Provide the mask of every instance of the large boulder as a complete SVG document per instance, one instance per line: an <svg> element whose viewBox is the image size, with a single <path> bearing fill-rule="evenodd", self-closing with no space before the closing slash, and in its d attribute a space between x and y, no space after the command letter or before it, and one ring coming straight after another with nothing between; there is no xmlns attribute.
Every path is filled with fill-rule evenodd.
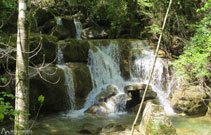
<svg viewBox="0 0 211 135"><path fill-rule="evenodd" d="M71 16L66 16L62 17L56 17L55 20L57 25L53 28L51 34L59 38L60 40L68 38L76 38L76 30L74 22L74 18Z"/></svg>
<svg viewBox="0 0 211 135"><path fill-rule="evenodd" d="M124 94L118 94L118 91L116 87L111 85L109 85L104 89L103 87L100 93L96 95L96 100L94 104L88 108L85 112L88 113L100 115L103 115L116 112L116 111L123 110L126 102L126 95Z"/></svg>
<svg viewBox="0 0 211 135"><path fill-rule="evenodd" d="M96 96L96 100L102 102L106 102L108 98L109 98L116 95L118 92L117 93L117 88L111 85L108 85L105 89L103 88L102 92L101 92Z"/></svg>
<svg viewBox="0 0 211 135"><path fill-rule="evenodd" d="M66 63L66 65L70 68L71 68L72 73L73 77L75 91L75 95L76 105L75 104L76 109L81 109L83 106L86 100L86 98L91 90L92 90L92 84L91 77L89 69L85 63Z"/></svg>
<svg viewBox="0 0 211 135"><path fill-rule="evenodd" d="M67 41L61 40L63 41L59 41L58 44L61 48L62 52L63 52L64 62L87 62L88 60L88 55L90 46L88 41L84 40L71 40Z"/></svg>
<svg viewBox="0 0 211 135"><path fill-rule="evenodd" d="M182 88L176 89L171 93L170 97L170 101L171 105L175 111L175 112L180 113L184 113L188 115L205 115L206 111L207 111L206 100L203 100L207 98L207 97L205 93L201 87L199 86L189 86L185 88L184 87Z"/></svg>
<svg viewBox="0 0 211 135"><path fill-rule="evenodd" d="M105 102L101 102L94 104L88 108L85 112L86 113L94 114L98 115L102 115L109 114L110 113L108 108Z"/></svg>
<svg viewBox="0 0 211 135"><path fill-rule="evenodd" d="M148 102L145 107L140 126L140 132L145 135L176 135L176 129L174 128L172 123L167 116L165 112L163 107L159 105L156 105L150 102Z"/></svg>
<svg viewBox="0 0 211 135"><path fill-rule="evenodd" d="M32 115L36 113L40 105L40 104L37 99L41 95L43 95L45 98L44 104L43 104L41 112L44 113L50 113L55 112L64 111L68 109L68 101L66 100L68 97L65 84L65 78L63 70L53 65L50 65L46 67L41 69L42 70L31 70L30 75L30 112Z"/></svg>

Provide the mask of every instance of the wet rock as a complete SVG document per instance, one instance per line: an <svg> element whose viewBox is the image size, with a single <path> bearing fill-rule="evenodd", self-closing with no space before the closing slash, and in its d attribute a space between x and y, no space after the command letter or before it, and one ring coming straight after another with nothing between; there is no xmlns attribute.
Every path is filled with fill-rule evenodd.
<svg viewBox="0 0 211 135"><path fill-rule="evenodd" d="M81 131L80 129L79 133L84 134L98 134L99 133L101 129L96 127L97 126L91 123L86 123L81 126Z"/></svg>
<svg viewBox="0 0 211 135"><path fill-rule="evenodd" d="M105 88L105 90L100 93L96 96L96 103L90 107L84 112L89 113L100 115L103 115L116 112L121 110L121 111L125 109L124 107L126 103L126 95L124 94L118 94L117 89L115 86L109 85Z"/></svg>
<svg viewBox="0 0 211 135"><path fill-rule="evenodd" d="M103 29L99 27L89 27L82 30L81 38L82 37L84 39L98 39L107 38L108 37L108 33Z"/></svg>
<svg viewBox="0 0 211 135"><path fill-rule="evenodd" d="M148 102L145 107L140 126L140 131L142 134L149 135L176 135L176 130L173 126L172 123L167 116L165 112L163 107L159 105L156 105L150 102Z"/></svg>
<svg viewBox="0 0 211 135"><path fill-rule="evenodd" d="M101 90L103 91L96 96L96 100L102 102L106 102L108 98L109 98L116 95L117 93L117 88L115 86L109 85L103 90Z"/></svg>
<svg viewBox="0 0 211 135"><path fill-rule="evenodd" d="M207 98L207 97L203 90L200 86L187 86L189 87L176 89L171 93L170 97L170 101L171 105L175 111L175 112L180 113L184 113L188 115L205 115L206 111L207 111L206 100L203 100Z"/></svg>
<svg viewBox="0 0 211 135"><path fill-rule="evenodd" d="M107 107L105 102L101 102L97 103L88 108L85 112L85 113L89 113L99 115L104 115L109 113L109 111Z"/></svg>
<svg viewBox="0 0 211 135"><path fill-rule="evenodd" d="M105 133L114 132L123 131L127 128L126 127L120 124L117 124L111 123L102 128L102 132Z"/></svg>

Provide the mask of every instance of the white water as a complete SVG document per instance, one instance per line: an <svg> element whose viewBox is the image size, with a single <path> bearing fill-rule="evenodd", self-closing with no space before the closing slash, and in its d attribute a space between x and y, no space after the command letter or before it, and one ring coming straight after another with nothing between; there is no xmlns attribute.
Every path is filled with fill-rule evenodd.
<svg viewBox="0 0 211 135"><path fill-rule="evenodd" d="M84 108L87 108L97 102L95 98L101 91L109 85L111 85L117 88L118 92L118 94L105 103L110 113L113 113L122 110L123 107L126 102L123 89L125 84L123 79L121 76L120 67L119 69L120 54L119 49L117 44L111 43L106 47L102 46L101 46L94 49L90 49L89 52L88 66L90 71L92 80L93 88L86 99L86 102Z"/></svg>
<svg viewBox="0 0 211 135"><path fill-rule="evenodd" d="M65 86L67 87L65 87L68 94L69 101L68 103L71 110L74 110L75 106L75 94L74 85L72 73L69 67L65 65L57 65L58 67L64 71L65 79Z"/></svg>
<svg viewBox="0 0 211 135"><path fill-rule="evenodd" d="M81 23L74 18L74 22L76 30L76 39L81 40L82 27Z"/></svg>
<svg viewBox="0 0 211 135"><path fill-rule="evenodd" d="M74 83L71 69L67 66L64 63L62 51L60 47L61 46L58 46L58 50L57 57L58 55L57 62L57 67L63 70L65 77L65 86L66 86L65 88L67 92L68 96L68 107L70 107L70 110L74 110L75 106L75 96ZM56 23L59 25L63 25L62 20L60 17L56 17Z"/></svg>
<svg viewBox="0 0 211 135"><path fill-rule="evenodd" d="M151 85L153 90L158 94L159 102L160 100L161 105L163 105L165 110L167 114L174 114L174 112L170 105L170 104L167 98L169 95L173 86L172 87L173 83L171 81L171 76L169 70L169 65L168 67L169 62L164 60L160 58L157 58L157 59L152 77L150 84ZM145 85L148 81L148 77L152 67L154 59L155 56L153 50L149 48L144 46L138 46L134 44L133 47L134 50L142 52L140 54L136 54L135 57L136 57L135 60L130 60L130 71L131 81L139 83L144 83Z"/></svg>
<svg viewBox="0 0 211 135"><path fill-rule="evenodd" d="M153 62L154 58L153 50L148 46L146 46L140 42L136 42L131 45L134 48L131 50L130 69L130 75L131 79L129 81L125 81L121 76L120 65L120 52L117 43L111 43L107 46L103 46L97 47L89 50L89 57L88 64L90 71L92 79L93 89L89 94L86 100L85 107L83 108L87 108L97 102L95 98L101 91L109 85L115 86L118 90L119 94L115 97L111 98L110 100L105 103L107 107L111 113L120 111L124 109L126 97L123 90L124 86L129 84L142 83L146 84L148 80L149 73L152 67ZM169 62L162 59L158 58L156 63L155 68L150 85L151 85L153 90L158 94L159 101L164 107L165 111L169 114L175 114L169 103L167 98L173 87L175 87L172 82L168 64ZM135 50L136 51L142 52L138 54L132 54ZM132 61L132 55L134 56Z"/></svg>
<svg viewBox="0 0 211 135"><path fill-rule="evenodd" d="M60 47L61 46L58 46L57 59L57 64L62 65L64 65L63 56L62 51Z"/></svg>
<svg viewBox="0 0 211 135"><path fill-rule="evenodd" d="M63 25L61 17L56 17L56 21L57 25Z"/></svg>
<svg viewBox="0 0 211 135"><path fill-rule="evenodd" d="M64 64L62 51L59 45L58 48L58 54L57 67L63 70L65 77L65 86L66 86L65 88L67 92L68 96L68 108L69 106L71 110L74 110L75 106L75 96L74 83L72 73L70 68Z"/></svg>

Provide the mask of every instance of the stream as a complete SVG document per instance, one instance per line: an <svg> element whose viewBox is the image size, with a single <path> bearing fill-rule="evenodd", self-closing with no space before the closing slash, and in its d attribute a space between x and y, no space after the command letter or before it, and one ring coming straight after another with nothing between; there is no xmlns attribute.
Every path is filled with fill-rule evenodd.
<svg viewBox="0 0 211 135"><path fill-rule="evenodd" d="M35 125L32 129L32 134L35 135L87 135L83 133L79 133L84 127L88 122L88 126L92 128L89 130L99 130L101 133L101 129L110 123L119 124L126 128L129 131L135 117L136 116L132 114L122 113L123 114L105 116L83 115L77 118L67 117L66 118L64 114L56 114L43 117L38 120ZM170 118L172 122L176 129L178 135L210 135L211 133L210 124L211 126L211 119L206 117L200 117L196 118L177 116L170 116ZM119 135L124 132L117 132Z"/></svg>

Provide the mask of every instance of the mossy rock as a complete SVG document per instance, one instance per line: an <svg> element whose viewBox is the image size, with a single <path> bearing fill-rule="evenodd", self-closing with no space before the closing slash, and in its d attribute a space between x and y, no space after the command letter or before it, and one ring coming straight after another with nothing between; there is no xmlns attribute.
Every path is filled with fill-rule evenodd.
<svg viewBox="0 0 211 135"><path fill-rule="evenodd" d="M85 105L86 98L91 90L92 90L92 84L90 72L88 67L87 67L85 63L66 63L66 65L70 68L71 68L72 73L73 77L75 91L76 109L80 109L83 108L84 103Z"/></svg>
<svg viewBox="0 0 211 135"><path fill-rule="evenodd" d="M87 62L88 60L88 55L90 46L87 40L70 40L68 41L62 40L58 42L58 44L61 48L62 52L63 52L64 62Z"/></svg>
<svg viewBox="0 0 211 135"><path fill-rule="evenodd" d="M58 68L57 67L53 65L50 65L45 68L42 68L39 72L40 72L40 76L39 74L35 74L38 72L36 70L31 70L30 75L30 112L32 115L36 114L40 105L39 101L38 103L38 98L41 94L42 95L45 97L44 104L43 104L41 112L44 113L49 113L63 111L67 110L69 108L67 99L68 99L68 95L66 89L65 82L65 78L63 70Z"/></svg>
<svg viewBox="0 0 211 135"><path fill-rule="evenodd" d="M140 126L140 130L142 134L147 135L176 135L176 129L174 128L172 123L167 116L165 112L163 107L159 105L156 105L150 102L147 102L142 118L142 120Z"/></svg>
<svg viewBox="0 0 211 135"><path fill-rule="evenodd" d="M74 38L72 39L76 38L76 30L74 22L74 18L71 16L58 16L60 17L55 17L55 21L57 21L56 19L60 18L61 20L61 24L56 24L52 30L51 33L51 35L58 37L58 39L62 40L65 39L70 38Z"/></svg>
<svg viewBox="0 0 211 135"><path fill-rule="evenodd" d="M205 93L202 88L203 87L197 86L186 86L188 87L184 87L177 89L173 90L173 91L170 96L170 101L171 105L176 112L179 113L184 113L188 115L194 116L198 116L205 115L207 110L207 100L205 100L207 97Z"/></svg>

